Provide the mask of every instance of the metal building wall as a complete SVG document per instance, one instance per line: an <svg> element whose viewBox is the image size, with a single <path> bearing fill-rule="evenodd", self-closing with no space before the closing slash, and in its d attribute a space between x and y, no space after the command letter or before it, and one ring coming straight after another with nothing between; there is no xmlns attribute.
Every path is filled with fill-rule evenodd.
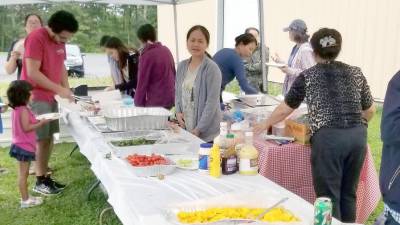
<svg viewBox="0 0 400 225"><path fill-rule="evenodd" d="M310 34L322 27L334 28L340 31L343 37L343 49L338 59L349 64L361 67L370 85L374 98L383 99L385 94L387 84L390 79L400 68L400 0L297 0L264 0L265 27L266 43L270 48L271 53L278 52L283 58L287 58L293 45L289 40L287 33L282 32L282 28L288 25L293 19L298 18L304 19L308 25ZM215 53L216 49L217 27L217 0L206 0L188 4L178 5L178 11L179 43L181 60L187 57L185 34L192 25L199 24L205 25L211 33L210 53ZM173 25L173 11L171 6L158 6L159 38L174 52L175 48ZM284 75L277 69L269 68L269 79L278 82L283 82Z"/></svg>
<svg viewBox="0 0 400 225"><path fill-rule="evenodd" d="M386 91L386 87L388 82L391 78L400 68L400 0L337 0L333 1L325 0L304 0L300 1L288 0L265 0L265 13L266 43L270 47L272 52L278 52L287 59L293 44L289 41L287 33L282 32L282 28L289 25L290 21L296 18L304 19L309 28L310 34L322 27L328 27L337 29L342 34L343 42L343 49L338 59L349 64L361 67L369 83L374 97L378 99L383 99ZM270 79L280 82L283 81L283 75L276 69L270 68Z"/></svg>

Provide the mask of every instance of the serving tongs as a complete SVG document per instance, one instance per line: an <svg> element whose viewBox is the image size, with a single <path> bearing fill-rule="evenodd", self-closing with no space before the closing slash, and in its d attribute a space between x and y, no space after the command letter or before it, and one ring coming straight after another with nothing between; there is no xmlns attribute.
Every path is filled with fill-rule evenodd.
<svg viewBox="0 0 400 225"><path fill-rule="evenodd" d="M91 98L90 96L82 96L72 95L72 96L76 101L80 101L88 104L95 105L95 103Z"/></svg>

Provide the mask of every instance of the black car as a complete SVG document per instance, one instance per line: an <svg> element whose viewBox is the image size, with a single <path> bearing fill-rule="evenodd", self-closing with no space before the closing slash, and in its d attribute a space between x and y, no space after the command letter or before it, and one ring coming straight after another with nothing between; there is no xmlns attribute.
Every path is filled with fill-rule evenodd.
<svg viewBox="0 0 400 225"><path fill-rule="evenodd" d="M64 62L67 72L68 70L68 75L74 77L83 77L85 73L84 70L84 60L83 58L84 54L82 54L80 49L78 45L72 44L66 44L66 54L67 56L65 61Z"/></svg>

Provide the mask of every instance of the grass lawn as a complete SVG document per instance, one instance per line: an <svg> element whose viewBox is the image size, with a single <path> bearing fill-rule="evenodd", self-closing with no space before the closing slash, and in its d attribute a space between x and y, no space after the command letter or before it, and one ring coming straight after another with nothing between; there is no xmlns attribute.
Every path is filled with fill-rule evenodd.
<svg viewBox="0 0 400 225"><path fill-rule="evenodd" d="M86 193L91 184L95 181L95 177L91 171L89 162L79 152L75 152L70 158L69 154L74 145L70 143L56 145L50 164L55 169L54 176L57 180L67 183L68 185L64 192L58 196L50 197L45 197L45 202L42 206L23 210L19 208L19 194L16 183L17 169L17 165L16 161L9 157L7 148L0 149L0 165L9 169L9 173L0 176L0 224L14 225L87 225L98 224L99 215L102 210L107 207L106 198L99 189L95 190L90 201L86 201ZM368 129L368 142L372 150L376 168L379 169L380 164L382 144L380 140L380 129L381 109L378 107L378 112L371 122ZM106 219L104 224L121 224L116 216L112 213L107 213ZM367 224L372 224L377 215L382 211L383 206L381 201L379 206L371 216ZM272 94L280 94L280 86L276 84L270 84L270 89ZM238 89L237 85L230 85L227 90L238 93ZM31 190L34 183L34 177L31 175L29 181ZM0 95L3 91L5 86L0 84ZM75 82L83 83L83 79L77 79ZM102 81L106 86L110 81Z"/></svg>
<svg viewBox="0 0 400 225"><path fill-rule="evenodd" d="M382 143L380 137L380 125L382 113L382 109L379 105L379 107L377 107L377 112L376 114L370 122L368 128L368 143L371 149L373 157L378 174L379 176L379 171L380 167L382 152ZM376 217L380 216L379 215L383 210L383 203L381 199L378 206L375 210L370 216L367 222L367 224L373 224Z"/></svg>
<svg viewBox="0 0 400 225"><path fill-rule="evenodd" d="M0 224L9 225L89 225L98 224L99 215L102 210L107 207L106 198L99 188L94 191L89 202L86 199L86 193L90 186L96 179L90 169L90 165L86 158L77 151L69 158L69 153L75 144L68 143L56 145L54 153L51 160L51 166L55 169L54 176L57 180L64 182L69 185L59 196L45 197L45 202L42 206L26 209L19 209L19 193L17 189L17 162L8 156L8 149L0 149L0 164L4 167L8 168L9 173L0 176ZM116 216L112 213L107 213L103 224L121 224ZM29 181L30 190L33 186L35 181L34 176L30 176Z"/></svg>

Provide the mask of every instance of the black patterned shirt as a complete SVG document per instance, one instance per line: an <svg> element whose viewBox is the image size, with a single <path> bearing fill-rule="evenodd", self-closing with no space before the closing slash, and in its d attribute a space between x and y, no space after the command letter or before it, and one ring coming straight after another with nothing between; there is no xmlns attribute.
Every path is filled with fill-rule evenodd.
<svg viewBox="0 0 400 225"><path fill-rule="evenodd" d="M297 108L305 100L308 106L308 117L310 125L311 135L315 134L321 127L340 128L347 128L359 125L365 122L362 116L362 111L368 109L373 103L373 98L366 80L360 68L348 65L337 61L322 64L320 63L304 71L297 77L285 98L285 103L292 108Z"/></svg>

